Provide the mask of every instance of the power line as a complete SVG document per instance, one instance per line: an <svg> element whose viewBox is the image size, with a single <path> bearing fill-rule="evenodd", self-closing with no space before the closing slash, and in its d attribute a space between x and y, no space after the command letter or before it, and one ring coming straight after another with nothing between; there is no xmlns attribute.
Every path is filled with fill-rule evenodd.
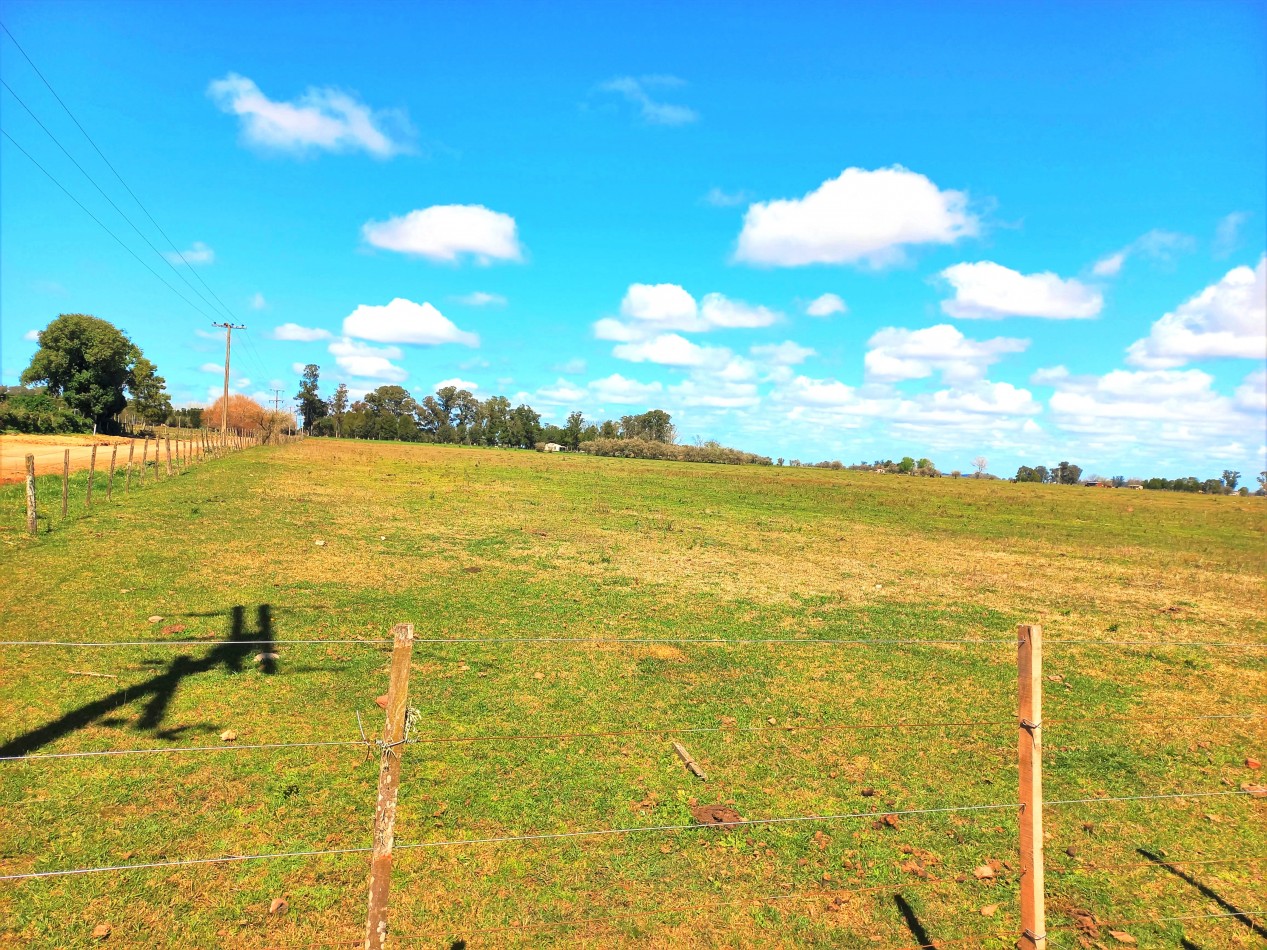
<svg viewBox="0 0 1267 950"><path fill-rule="evenodd" d="M126 243L98 218L29 153L13 138L7 130L0 128L0 132L24 155L95 222L154 276L187 304L208 319L212 319L208 314L182 294L179 290L169 283L156 271L151 267Z"/></svg>
<svg viewBox="0 0 1267 950"><path fill-rule="evenodd" d="M112 199L89 173L44 124L20 96L1 78L1 84L45 133L49 137L110 205L125 220L152 251L161 258L178 277L212 310L216 308L161 251L156 247L132 220Z"/></svg>

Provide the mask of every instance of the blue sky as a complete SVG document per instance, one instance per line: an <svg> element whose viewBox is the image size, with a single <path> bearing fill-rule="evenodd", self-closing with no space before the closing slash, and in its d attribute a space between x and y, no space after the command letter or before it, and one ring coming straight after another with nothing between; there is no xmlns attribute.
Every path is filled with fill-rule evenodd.
<svg viewBox="0 0 1267 950"><path fill-rule="evenodd" d="M204 404L219 383L223 353L199 277L249 330L234 337L234 387L252 394L295 393L297 364L319 363L324 391L399 382L421 395L449 379L529 403L557 422L573 407L596 419L658 407L671 411L683 438L708 437L777 457L850 460L927 455L946 471L986 455L994 472L1067 459L1103 475L1255 473L1265 467L1267 326L1263 268L1267 206L1267 3L1117 3L1113 4L573 4L160 4L5 2L2 20L182 252L173 269L141 241L7 91L0 90L3 128L205 315L181 300L100 229L6 139L0 141L0 375L12 385L36 346L28 337L60 312L90 312L121 325L161 368L178 403ZM161 250L170 251L7 37L0 36L0 76Z"/></svg>

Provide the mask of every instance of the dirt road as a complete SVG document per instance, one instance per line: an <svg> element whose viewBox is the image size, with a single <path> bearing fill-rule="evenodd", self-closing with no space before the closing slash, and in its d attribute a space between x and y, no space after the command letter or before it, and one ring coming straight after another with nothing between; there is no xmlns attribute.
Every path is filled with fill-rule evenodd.
<svg viewBox="0 0 1267 950"><path fill-rule="evenodd" d="M20 481L25 477L25 459L28 454L35 455L35 474L61 473L65 450L70 449L71 471L88 468L93 444L98 446L97 468L109 467L110 445L119 444L120 462L126 458L127 444L132 440L126 437L79 435L0 435L0 483ZM139 444L137 453L139 462Z"/></svg>

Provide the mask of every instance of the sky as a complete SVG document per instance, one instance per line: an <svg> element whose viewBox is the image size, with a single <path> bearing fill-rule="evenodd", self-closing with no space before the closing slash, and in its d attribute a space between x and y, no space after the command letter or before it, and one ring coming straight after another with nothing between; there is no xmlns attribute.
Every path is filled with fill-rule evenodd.
<svg viewBox="0 0 1267 950"><path fill-rule="evenodd" d="M852 461L927 456L946 472L985 456L996 475L1065 459L1103 476L1256 474L1267 466L1267 2L969 3L442 3L6 3L0 4L0 123L9 137L0 138L0 381L13 386L36 348L33 334L62 312L87 312L120 325L157 365L178 405L206 404L222 386L224 338L212 320L246 324L233 334L232 388L265 399L294 397L303 364L318 363L323 394L344 381L355 394L392 382L420 397L447 383L529 404L555 423L577 408L594 421L661 407L672 414L682 441L706 438L784 459Z"/></svg>

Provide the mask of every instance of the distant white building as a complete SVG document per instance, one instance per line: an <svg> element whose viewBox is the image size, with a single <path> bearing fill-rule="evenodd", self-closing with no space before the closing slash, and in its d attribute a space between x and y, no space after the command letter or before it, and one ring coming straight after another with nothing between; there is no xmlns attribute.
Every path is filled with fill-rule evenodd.
<svg viewBox="0 0 1267 950"><path fill-rule="evenodd" d="M544 452L559 452L563 450L563 446L557 443L547 442L544 447Z"/></svg>

